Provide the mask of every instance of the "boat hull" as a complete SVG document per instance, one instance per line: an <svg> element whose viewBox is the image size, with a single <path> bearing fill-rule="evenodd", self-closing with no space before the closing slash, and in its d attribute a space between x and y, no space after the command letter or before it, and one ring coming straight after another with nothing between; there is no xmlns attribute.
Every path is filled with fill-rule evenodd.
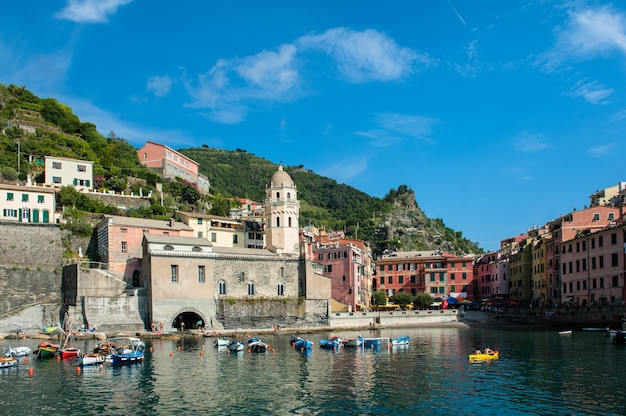
<svg viewBox="0 0 626 416"><path fill-rule="evenodd" d="M499 358L499 351L496 351L492 354L470 354L469 356L469 360L474 361L483 361L494 360Z"/></svg>
<svg viewBox="0 0 626 416"><path fill-rule="evenodd" d="M106 356L103 354L97 354L93 353L95 354L89 354L79 357L79 363L84 366L103 364L106 360Z"/></svg>
<svg viewBox="0 0 626 416"><path fill-rule="evenodd" d="M17 358L13 357L0 357L0 369L14 367L18 365L18 361Z"/></svg>

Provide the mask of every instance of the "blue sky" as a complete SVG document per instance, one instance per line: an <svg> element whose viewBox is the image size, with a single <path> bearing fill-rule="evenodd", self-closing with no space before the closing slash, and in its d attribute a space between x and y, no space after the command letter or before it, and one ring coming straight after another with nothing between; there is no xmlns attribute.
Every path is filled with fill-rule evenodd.
<svg viewBox="0 0 626 416"><path fill-rule="evenodd" d="M438 218L487 250L498 249L500 241L589 204L589 194L624 180L623 160L626 126L626 7L623 2L506 0L356 1L276 1L32 0L5 2L0 35L0 83L22 85L40 97L52 97L69 106L84 121L94 122L105 136L111 131L138 147L150 139L178 149L205 145L230 150L239 148L279 164L300 165L380 198L403 183L415 191L417 202L430 218Z"/></svg>

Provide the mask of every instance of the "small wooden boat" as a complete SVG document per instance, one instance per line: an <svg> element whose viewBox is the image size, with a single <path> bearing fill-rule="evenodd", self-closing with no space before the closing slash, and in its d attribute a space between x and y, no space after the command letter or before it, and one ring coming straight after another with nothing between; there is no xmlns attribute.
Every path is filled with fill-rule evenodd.
<svg viewBox="0 0 626 416"><path fill-rule="evenodd" d="M559 331L559 335L570 335L572 334L572 330L566 330L562 331Z"/></svg>
<svg viewBox="0 0 626 416"><path fill-rule="evenodd" d="M225 337L223 337L214 340L213 343L215 347L223 347L227 346L232 342Z"/></svg>
<svg viewBox="0 0 626 416"><path fill-rule="evenodd" d="M319 344L320 348L329 349L338 349L342 344L342 339L337 337L332 337L328 339L323 339L319 341Z"/></svg>
<svg viewBox="0 0 626 416"><path fill-rule="evenodd" d="M33 352L36 358L41 359L50 358L54 357L60 348L59 344L53 344L49 342L45 341L40 343L36 349Z"/></svg>
<svg viewBox="0 0 626 416"><path fill-rule="evenodd" d="M16 357L10 356L6 357L0 357L0 369L14 367L18 365L18 361Z"/></svg>
<svg viewBox="0 0 626 416"><path fill-rule="evenodd" d="M79 363L83 366L96 365L104 363L106 360L106 355L101 353L92 353L88 354L82 355L79 358Z"/></svg>
<svg viewBox="0 0 626 416"><path fill-rule="evenodd" d="M471 354L469 356L469 360L474 361L494 360L499 358L499 352L500 351L496 350L491 353Z"/></svg>
<svg viewBox="0 0 626 416"><path fill-rule="evenodd" d="M410 336L400 336L402 337L393 338L392 337L390 341L392 346L397 346L408 345L410 342Z"/></svg>
<svg viewBox="0 0 626 416"><path fill-rule="evenodd" d="M59 353L62 359L71 359L78 358L81 354L81 353L80 349L73 347L68 347L60 350Z"/></svg>
<svg viewBox="0 0 626 416"><path fill-rule="evenodd" d="M311 349L313 348L313 342L300 338L294 342L294 348L301 351Z"/></svg>
<svg viewBox="0 0 626 416"><path fill-rule="evenodd" d="M344 347L353 348L358 348L362 346L363 344L363 337L359 337L355 339L347 339L342 342Z"/></svg>
<svg viewBox="0 0 626 416"><path fill-rule="evenodd" d="M242 351L245 349L245 345L241 342L237 341L234 341L229 344L228 343L227 349L232 352L237 352Z"/></svg>
<svg viewBox="0 0 626 416"><path fill-rule="evenodd" d="M23 357L28 355L32 352L31 348L24 346L19 346L21 347L9 348L5 349L5 356L10 357L8 356L17 357Z"/></svg>
<svg viewBox="0 0 626 416"><path fill-rule="evenodd" d="M112 352L110 357L112 365L127 365L142 362L144 358L144 353L145 345L139 338L133 337L119 337L110 339L117 344L122 346L117 348Z"/></svg>
<svg viewBox="0 0 626 416"><path fill-rule="evenodd" d="M248 348L250 352L261 353L266 352L269 346L269 345L261 341L260 339L256 338L250 338L248 341Z"/></svg>

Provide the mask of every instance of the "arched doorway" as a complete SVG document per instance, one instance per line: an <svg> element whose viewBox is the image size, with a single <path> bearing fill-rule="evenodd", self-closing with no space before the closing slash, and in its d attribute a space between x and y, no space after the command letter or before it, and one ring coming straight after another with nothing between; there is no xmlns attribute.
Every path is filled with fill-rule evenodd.
<svg viewBox="0 0 626 416"><path fill-rule="evenodd" d="M184 311L186 312L179 313L174 319L172 323L172 327L182 330L199 329L203 329L206 324L202 316L195 312L191 311Z"/></svg>

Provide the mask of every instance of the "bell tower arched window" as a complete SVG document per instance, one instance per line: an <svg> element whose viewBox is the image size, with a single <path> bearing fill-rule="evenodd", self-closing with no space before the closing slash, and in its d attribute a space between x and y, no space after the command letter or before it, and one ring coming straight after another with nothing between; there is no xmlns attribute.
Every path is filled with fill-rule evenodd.
<svg viewBox="0 0 626 416"><path fill-rule="evenodd" d="M279 227L280 227L280 217L277 217L276 220L276 226Z"/></svg>

